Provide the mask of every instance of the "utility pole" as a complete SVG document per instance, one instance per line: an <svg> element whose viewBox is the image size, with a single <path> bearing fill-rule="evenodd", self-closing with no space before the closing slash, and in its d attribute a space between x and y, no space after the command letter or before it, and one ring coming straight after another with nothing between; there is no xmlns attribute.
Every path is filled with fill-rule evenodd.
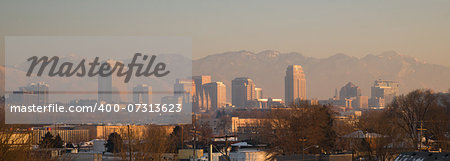
<svg viewBox="0 0 450 161"><path fill-rule="evenodd" d="M212 142L209 147L209 150L208 161L212 161L212 153L213 151Z"/></svg>
<svg viewBox="0 0 450 161"><path fill-rule="evenodd" d="M196 116L194 113L193 127L194 133L193 131L194 135L193 148L193 160L195 161L196 159L196 138L197 134L196 129Z"/></svg>
<svg viewBox="0 0 450 161"><path fill-rule="evenodd" d="M127 127L128 131L128 146L129 156L129 160L132 161L132 155L131 140L131 135L130 126L128 123Z"/></svg>
<svg viewBox="0 0 450 161"><path fill-rule="evenodd" d="M304 161L304 153L305 155L304 142L306 141L302 141L302 161Z"/></svg>
<svg viewBox="0 0 450 161"><path fill-rule="evenodd" d="M183 125L180 125L181 129L181 149L185 148L184 147L184 140L183 133L184 133L183 129Z"/></svg>
<svg viewBox="0 0 450 161"><path fill-rule="evenodd" d="M422 135L423 123L423 121L420 122L420 127L419 132L420 130L419 137L419 151L423 150L422 149L422 144L421 146L422 143L421 142L422 138L421 140Z"/></svg>
<svg viewBox="0 0 450 161"><path fill-rule="evenodd" d="M308 139L303 138L298 140L302 142L302 161L304 161L305 147L304 149L305 143L307 140Z"/></svg>
<svg viewBox="0 0 450 161"><path fill-rule="evenodd" d="M197 136L195 135L197 135L196 131L196 127L194 124L194 138L193 151L193 155L194 161L196 160L196 140Z"/></svg>
<svg viewBox="0 0 450 161"><path fill-rule="evenodd" d="M197 131L196 121L196 117L194 114L193 119L193 130L191 130L189 131L193 133L193 156L194 154L193 159L195 160L197 159L196 156L197 158L196 153L196 149L197 135L201 135L201 132L199 131Z"/></svg>
<svg viewBox="0 0 450 161"><path fill-rule="evenodd" d="M228 151L228 135L225 135L225 142L226 144L225 149L226 157L227 161L229 161L229 157L228 154L229 156Z"/></svg>
<svg viewBox="0 0 450 161"><path fill-rule="evenodd" d="M420 121L420 128L416 130L420 131L419 134L419 140L418 138L419 144L419 151L422 150L422 141L423 131L425 131L428 129L424 129L423 126L423 121L424 120Z"/></svg>

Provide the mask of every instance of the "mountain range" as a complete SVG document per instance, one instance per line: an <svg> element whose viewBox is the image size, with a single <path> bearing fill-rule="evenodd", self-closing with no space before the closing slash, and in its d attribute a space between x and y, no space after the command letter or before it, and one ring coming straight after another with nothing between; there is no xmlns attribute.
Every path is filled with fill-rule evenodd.
<svg viewBox="0 0 450 161"><path fill-rule="evenodd" d="M429 88L435 91L447 91L450 87L450 67L428 63L413 57L400 54L393 51L384 52L378 55L374 55L370 54L361 58L350 56L343 54L336 54L327 58L320 58L308 57L296 52L288 53L281 53L276 51L268 50L257 53L246 51L227 52L208 56L193 61L193 75L211 75L213 81L221 81L225 83L227 87L227 97L229 101L231 97L231 80L237 77L249 77L255 82L256 86L263 88L263 97L284 98L284 78L286 69L288 65L294 64L302 66L306 76L307 96L309 98L327 99L334 96L335 89L339 89L347 83L352 82L361 88L362 94L370 97L370 89L375 80L379 79L400 81L400 93L406 93L414 89Z"/></svg>

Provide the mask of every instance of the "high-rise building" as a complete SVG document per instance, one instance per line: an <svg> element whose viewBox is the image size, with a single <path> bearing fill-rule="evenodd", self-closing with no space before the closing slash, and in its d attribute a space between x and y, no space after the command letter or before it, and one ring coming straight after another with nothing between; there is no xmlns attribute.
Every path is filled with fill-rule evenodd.
<svg viewBox="0 0 450 161"><path fill-rule="evenodd" d="M37 94L38 103L42 105L48 104L49 100L49 85L43 82L40 82L36 83L31 83L27 88L32 91L36 94Z"/></svg>
<svg viewBox="0 0 450 161"><path fill-rule="evenodd" d="M304 72L301 65L289 65L286 70L285 81L285 101L286 105L288 105L294 103L294 101L305 100L306 100L306 80Z"/></svg>
<svg viewBox="0 0 450 161"><path fill-rule="evenodd" d="M196 112L202 111L206 111L207 107L207 100L205 96L205 93L203 85L211 82L211 76L203 75L199 75L201 76L193 76L192 78L194 82L195 90L195 92L193 100L193 111Z"/></svg>
<svg viewBox="0 0 450 161"><path fill-rule="evenodd" d="M383 107L387 104L391 103L395 97L399 94L399 82L395 81L385 80L377 80L374 82L374 86L371 87L371 97L372 101L370 102L382 102L380 101L374 101L377 99L384 99L384 105L379 105Z"/></svg>
<svg viewBox="0 0 450 161"><path fill-rule="evenodd" d="M233 80L232 81L232 104L236 106L237 107L246 107L254 105L254 104L256 97L255 85L252 79L245 77L240 77Z"/></svg>
<svg viewBox="0 0 450 161"><path fill-rule="evenodd" d="M359 96L361 96L361 91L360 87L355 85L351 82L348 83L340 89L339 95L340 100L342 100L349 99L353 97L355 98Z"/></svg>
<svg viewBox="0 0 450 161"><path fill-rule="evenodd" d="M262 88L255 88L255 91L256 99L262 99L263 97L263 93Z"/></svg>
<svg viewBox="0 0 450 161"><path fill-rule="evenodd" d="M176 97L180 97L182 98L182 102L185 103L191 104L193 100L193 97L196 91L196 87L194 81L191 79L176 79L176 81L174 85L174 96Z"/></svg>
<svg viewBox="0 0 450 161"><path fill-rule="evenodd" d="M205 92L204 92L206 100L206 111L214 111L217 109L226 105L226 87L224 83L222 82L212 82L210 83L204 84L203 87Z"/></svg>
<svg viewBox="0 0 450 161"><path fill-rule="evenodd" d="M151 104L152 102L152 87L147 85L148 84L139 84L133 88L133 103L146 104Z"/></svg>
<svg viewBox="0 0 450 161"><path fill-rule="evenodd" d="M126 89L126 85L124 82L124 77L118 77L116 73L108 76L98 76L98 101L101 102L113 103L118 103L122 101L127 101ZM112 60L108 60L106 61L101 63L101 64L106 63L109 65L109 69L112 70L117 62L118 61ZM128 69L124 65L123 70L125 71Z"/></svg>

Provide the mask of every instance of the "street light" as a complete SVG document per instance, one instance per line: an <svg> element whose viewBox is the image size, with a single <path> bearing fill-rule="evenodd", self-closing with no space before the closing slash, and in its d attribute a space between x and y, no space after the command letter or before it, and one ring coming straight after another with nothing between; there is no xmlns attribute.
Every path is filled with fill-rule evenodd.
<svg viewBox="0 0 450 161"><path fill-rule="evenodd" d="M317 145L313 145L306 148L304 146L306 145L304 145L307 140L306 138L299 139L300 142L302 142L302 161L304 161L304 157L305 151L306 150L312 147L319 148L319 146Z"/></svg>
<svg viewBox="0 0 450 161"><path fill-rule="evenodd" d="M304 159L304 151L312 147L319 148L319 146L317 145L314 145L310 146L306 148L303 149L302 158L303 161Z"/></svg>
<svg viewBox="0 0 450 161"><path fill-rule="evenodd" d="M319 148L319 145L314 145L310 146L302 150L306 150L312 147Z"/></svg>

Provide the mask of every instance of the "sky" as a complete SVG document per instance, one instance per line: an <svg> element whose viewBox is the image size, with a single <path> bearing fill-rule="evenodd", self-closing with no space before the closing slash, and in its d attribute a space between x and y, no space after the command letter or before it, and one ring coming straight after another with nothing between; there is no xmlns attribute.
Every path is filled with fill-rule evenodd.
<svg viewBox="0 0 450 161"><path fill-rule="evenodd" d="M315 0L311 1L269 1L261 0L237 1L233 0L221 1L173 1L169 0L159 1L124 1L120 0L78 1L30 1L1 0L0 5L0 36L3 37L0 42L1 53L4 53L4 36L183 36L192 38L193 58L200 58L208 55L231 51L246 50L257 52L265 50L276 50L282 52L298 52L308 56L322 58L328 57L337 53L343 53L357 57L362 57L368 54L379 54L385 51L395 51L401 54L416 57L430 63L450 66L450 8L450 1L446 0L421 1L411 0L404 0L392 1L387 0L371 1L350 0L330 1Z"/></svg>

